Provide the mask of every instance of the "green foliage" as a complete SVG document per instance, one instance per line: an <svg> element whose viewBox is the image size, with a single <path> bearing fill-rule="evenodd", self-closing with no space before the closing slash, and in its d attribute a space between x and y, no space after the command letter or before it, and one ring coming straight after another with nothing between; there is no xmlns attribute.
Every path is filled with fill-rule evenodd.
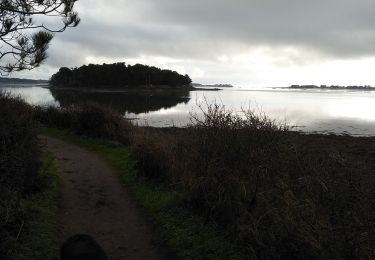
<svg viewBox="0 0 375 260"><path fill-rule="evenodd" d="M122 173L123 178L143 205L147 208L161 228L161 233L180 258L246 259L373 259L375 255L374 187L373 169L375 164L371 155L375 145L369 140L334 137L306 136L290 132L284 125L278 125L263 115L246 112L240 116L219 106L210 106L204 114L203 118L193 117L193 125L184 129L159 129L134 127L128 136L133 150L114 143L98 142L92 139L73 137L75 141L83 144L100 154ZM361 141L365 142L358 146L365 151L357 150L351 151L346 147L356 145Z"/></svg>
<svg viewBox="0 0 375 260"><path fill-rule="evenodd" d="M37 260L54 259L58 254L58 243L57 239L58 235L59 197L60 191L60 182L57 174L57 170L53 161L54 157L49 153L43 152L41 156L42 167L40 169L39 173L41 178L48 180L48 186L42 191L34 195L23 200L22 205L27 213L27 218L20 234L19 240L12 255L12 259L22 260L26 260L30 259Z"/></svg>
<svg viewBox="0 0 375 260"><path fill-rule="evenodd" d="M87 102L76 105L72 105L64 108L46 107L34 107L34 120L44 124L69 130L79 135L83 135L93 137L110 139L119 141L123 143L128 143L127 135L130 130L131 126L121 115L116 113L110 109L96 104Z"/></svg>
<svg viewBox="0 0 375 260"><path fill-rule="evenodd" d="M40 155L32 117L32 108L19 99L0 93L0 192L0 253L1 259L17 260L22 259L45 259L52 256L54 242L57 216L57 199L58 187L56 181L56 176L51 175L50 160L47 154Z"/></svg>
<svg viewBox="0 0 375 260"><path fill-rule="evenodd" d="M79 144L97 153L118 171L125 184L130 190L138 201L147 211L156 222L158 230L167 243L169 249L180 259L247 259L246 251L237 244L226 232L215 225L204 223L204 219L194 214L190 211L184 208L182 194L172 189L169 186L159 182L154 182L137 174L136 162L132 158L132 147L126 147L120 144L106 141L73 135L57 129L47 128L43 127L39 130L44 134L51 135L61 139Z"/></svg>
<svg viewBox="0 0 375 260"><path fill-rule="evenodd" d="M204 218L206 223L213 223L229 231L238 239L249 256L260 259L354 259L369 259L374 257L375 233L374 208L370 206L375 204L373 188L375 184L372 174L367 168L365 159L344 156L334 147L326 148L323 141L314 148L314 142L306 142L308 137L288 132L284 126L278 126L266 117L249 112L239 116L219 106L210 106L202 119L195 117L190 128L184 129L135 131L135 136L132 140L138 150L136 156L141 159L141 174L150 180L165 180L172 187L184 194L185 207Z"/></svg>
<svg viewBox="0 0 375 260"><path fill-rule="evenodd" d="M63 67L55 74L51 78L50 84L53 86L72 87L104 88L124 87L135 86L150 86L154 85L159 86L185 86L190 84L191 80L188 75L181 75L174 71L168 70L164 70L150 66L138 64L131 66L124 63L116 63L114 64L107 64L97 65L91 64L71 69Z"/></svg>
<svg viewBox="0 0 375 260"><path fill-rule="evenodd" d="M0 186L12 191L18 192L22 194L28 194L33 192L40 186L37 171L39 165L38 158L39 151L37 144L36 134L33 129L32 112L31 107L19 98L14 98L7 94L0 93L0 175Z"/></svg>
<svg viewBox="0 0 375 260"><path fill-rule="evenodd" d="M46 52L55 32L62 32L68 27L73 27L78 25L80 21L78 15L73 9L76 0L39 1L29 0L11 0L2 0L0 3L0 22L2 25L0 29L0 34L2 45L0 45L0 61L3 61L0 65L0 73L8 74L14 71L18 71L26 69L32 69L39 66L47 57ZM45 24L36 24L33 18L37 16L44 16L48 19L55 19L59 16L62 20L62 24L60 28L54 30L47 28Z"/></svg>

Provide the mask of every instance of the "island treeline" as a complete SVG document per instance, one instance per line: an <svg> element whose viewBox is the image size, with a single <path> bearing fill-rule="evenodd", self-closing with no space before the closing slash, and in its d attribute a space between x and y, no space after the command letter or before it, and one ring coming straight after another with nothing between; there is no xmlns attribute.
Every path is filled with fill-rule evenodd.
<svg viewBox="0 0 375 260"><path fill-rule="evenodd" d="M71 68L63 67L51 77L50 85L56 87L87 87L91 88L106 87L118 87L146 86L150 87L155 86L167 86L171 87L190 86L192 81L188 75L181 75L175 71L162 69L156 67L139 64L133 65L127 65L124 63L115 63L113 64L106 64L98 65L94 64L84 65L78 68Z"/></svg>

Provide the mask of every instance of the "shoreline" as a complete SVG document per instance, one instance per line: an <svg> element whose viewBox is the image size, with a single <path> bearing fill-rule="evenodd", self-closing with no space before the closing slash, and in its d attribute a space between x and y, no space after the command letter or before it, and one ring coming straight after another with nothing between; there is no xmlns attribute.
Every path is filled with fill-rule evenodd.
<svg viewBox="0 0 375 260"><path fill-rule="evenodd" d="M137 127L125 121L121 115L97 105L87 104L65 109L52 108L45 110L37 107L27 106L38 132L47 131L72 138L97 150L120 172L130 187L135 187L134 193L158 224L165 244L179 255L200 256L209 256L213 259L227 259L231 258L242 259L254 255L254 259L265 255L272 260L282 252L295 255L294 247L302 245L304 250L297 254L297 258L322 252L328 252L326 259L341 255L345 248L348 234L353 230L362 230L375 223L372 219L373 209L366 206L374 204L375 137L359 137L302 133L290 131L288 127L276 124L270 119L254 115L246 121L223 110L209 110L204 119L187 128L171 128ZM362 244L354 244L359 249L368 245L372 237L368 235L361 237ZM308 246L315 241L316 230L319 230L319 252ZM253 226L259 227L254 234ZM207 233L204 226L213 232ZM252 241L260 241L249 246ZM239 235L238 227L243 231ZM275 235L281 239L274 240Z"/></svg>
<svg viewBox="0 0 375 260"><path fill-rule="evenodd" d="M325 133L313 132L307 132L297 131L287 130L288 134L298 136L305 136L315 138L322 137L322 138L353 139L359 139L372 140L375 144L375 135L371 136L363 136L344 134L335 133L329 132ZM187 126L180 127L174 126L159 127L151 126L147 126L137 125L136 127L141 129L153 131L159 131L167 133L172 131L178 131L183 132L187 130ZM131 122L138 119L140 118L126 118Z"/></svg>

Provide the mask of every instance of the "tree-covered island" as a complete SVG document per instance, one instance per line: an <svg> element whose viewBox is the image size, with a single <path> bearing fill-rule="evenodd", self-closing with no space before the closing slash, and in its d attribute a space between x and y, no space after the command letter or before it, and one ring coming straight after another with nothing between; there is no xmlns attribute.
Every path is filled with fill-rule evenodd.
<svg viewBox="0 0 375 260"><path fill-rule="evenodd" d="M112 64L105 64L99 65L91 64L72 69L65 67L60 68L58 72L51 76L50 87L86 88L92 88L97 89L110 88L114 89L125 88L141 87L158 88L162 87L175 88L191 88L191 78L187 75L181 75L175 71L162 69L156 67L139 64L133 65L127 65L124 63L116 63Z"/></svg>

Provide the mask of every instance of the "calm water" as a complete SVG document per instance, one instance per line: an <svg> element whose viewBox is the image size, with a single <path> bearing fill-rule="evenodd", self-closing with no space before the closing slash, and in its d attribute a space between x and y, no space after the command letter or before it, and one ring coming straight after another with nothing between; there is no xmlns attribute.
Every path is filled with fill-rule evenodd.
<svg viewBox="0 0 375 260"><path fill-rule="evenodd" d="M243 108L249 108L266 113L270 117L280 122L285 122L301 131L346 134L358 136L375 136L375 92L367 91L331 90L315 90L261 89L256 90L234 89L226 89L219 91L197 91L172 93L134 94L119 92L87 92L51 90L35 86L25 87L7 87L3 89L20 96L30 103L37 105L46 105L63 106L82 101L94 101L112 106L115 109L132 118L139 124L161 127L170 126L183 126L190 122L189 117L190 113L200 113L200 105L216 103L238 112Z"/></svg>

